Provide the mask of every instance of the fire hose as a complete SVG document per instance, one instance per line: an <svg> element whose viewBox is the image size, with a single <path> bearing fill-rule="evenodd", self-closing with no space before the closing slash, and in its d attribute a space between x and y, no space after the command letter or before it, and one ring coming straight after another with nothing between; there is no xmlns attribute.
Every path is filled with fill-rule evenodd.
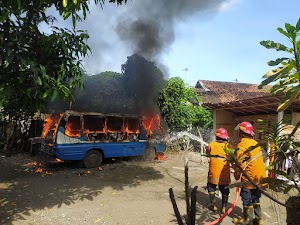
<svg viewBox="0 0 300 225"><path fill-rule="evenodd" d="M231 213L236 205L239 197L240 189L239 187L236 187L236 192L234 201L230 208L220 217L214 221L204 224L207 225L212 225L220 223L223 219Z"/></svg>

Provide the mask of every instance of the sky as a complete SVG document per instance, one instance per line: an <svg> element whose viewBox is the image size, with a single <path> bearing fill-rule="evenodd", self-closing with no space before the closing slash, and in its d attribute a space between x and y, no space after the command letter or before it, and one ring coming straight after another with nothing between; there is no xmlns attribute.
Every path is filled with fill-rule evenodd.
<svg viewBox="0 0 300 225"><path fill-rule="evenodd" d="M281 57L283 53L267 49L260 45L261 40L271 40L290 46L286 38L277 31L277 27L284 27L284 23L296 24L300 17L299 9L300 5L299 0L177 0L128 0L127 4L119 6L106 2L102 9L91 2L90 11L86 20L78 24L77 28L87 30L90 36L88 43L92 50L92 54L82 60L84 67L89 74L97 74L104 71L110 71L121 72L121 65L125 63L128 56L137 53L154 62L165 74L166 79L177 76L181 77L187 85L195 86L197 80L205 80L248 83L259 84L262 80L262 76L268 71L273 68L267 65L268 61ZM58 20L58 25L66 27L70 26L71 21ZM50 10L50 14L55 12Z"/></svg>

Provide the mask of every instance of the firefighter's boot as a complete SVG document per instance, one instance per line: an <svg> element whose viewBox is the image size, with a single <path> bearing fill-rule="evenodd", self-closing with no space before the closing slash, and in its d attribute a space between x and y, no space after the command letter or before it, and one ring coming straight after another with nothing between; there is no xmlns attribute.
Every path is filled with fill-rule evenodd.
<svg viewBox="0 0 300 225"><path fill-rule="evenodd" d="M243 209L243 218L235 218L233 219L233 223L239 225L253 225L253 212L254 214L253 206L244 206Z"/></svg>
<svg viewBox="0 0 300 225"><path fill-rule="evenodd" d="M222 195L222 201L221 210L221 214L224 214L226 211L227 204L228 200L228 196L226 195Z"/></svg>
<svg viewBox="0 0 300 225"><path fill-rule="evenodd" d="M214 212L217 212L218 210L218 209L215 204L216 203L215 198L215 192L209 192L209 198L211 205L210 203L209 209Z"/></svg>
<svg viewBox="0 0 300 225"><path fill-rule="evenodd" d="M262 215L262 211L260 205L260 203L254 203L253 205L254 209L254 213L255 217L253 221L253 225L263 225Z"/></svg>

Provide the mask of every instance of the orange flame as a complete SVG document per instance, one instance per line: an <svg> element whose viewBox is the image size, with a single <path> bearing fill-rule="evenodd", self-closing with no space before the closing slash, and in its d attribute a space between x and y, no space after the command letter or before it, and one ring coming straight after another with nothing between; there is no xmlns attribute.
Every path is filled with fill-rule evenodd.
<svg viewBox="0 0 300 225"><path fill-rule="evenodd" d="M159 160L166 160L166 156L162 153L157 153L156 155L156 159Z"/></svg>
<svg viewBox="0 0 300 225"><path fill-rule="evenodd" d="M54 117L50 116L49 117L45 119L45 121L43 125L42 137L45 138L47 135L51 127L51 124L53 124L53 118Z"/></svg>
<svg viewBox="0 0 300 225"><path fill-rule="evenodd" d="M65 133L67 136L74 137L80 137L81 135L81 134L80 130L74 129L73 130L73 126L72 123L68 122L66 125L66 128Z"/></svg>
<svg viewBox="0 0 300 225"><path fill-rule="evenodd" d="M53 139L56 135L57 129L61 119L62 119L63 114L59 114L59 116L55 116L51 115L45 119L45 121L43 125L42 138L45 138L51 130L52 132L53 130Z"/></svg>
<svg viewBox="0 0 300 225"><path fill-rule="evenodd" d="M154 130L159 130L161 126L160 125L160 117L159 115L156 115L152 116L144 117L143 122L143 126L147 132L147 136L151 136L152 135Z"/></svg>
<svg viewBox="0 0 300 225"><path fill-rule="evenodd" d="M37 173L42 173L43 171L44 170L40 167L34 171Z"/></svg>
<svg viewBox="0 0 300 225"><path fill-rule="evenodd" d="M58 158L55 158L55 160L57 163L61 163L64 162L64 161Z"/></svg>
<svg viewBox="0 0 300 225"><path fill-rule="evenodd" d="M46 175L50 175L54 173L53 172L47 171L45 173Z"/></svg>
<svg viewBox="0 0 300 225"><path fill-rule="evenodd" d="M132 133L139 134L140 133L139 129L134 130L130 130L128 127L129 126L126 126L124 131L126 132L124 133L130 134L128 133Z"/></svg>
<svg viewBox="0 0 300 225"><path fill-rule="evenodd" d="M32 161L34 162L30 162L23 165L25 166L36 166L38 163L36 161Z"/></svg>
<svg viewBox="0 0 300 225"><path fill-rule="evenodd" d="M108 134L122 134L123 138L129 139L133 137L129 135L135 134L138 135L140 134L140 123L139 119L135 118L125 118L120 126L114 126L108 127L107 120L109 118L104 118L98 127L93 126L89 127L89 124L93 123L93 120L85 121L84 117L78 120L73 118L71 121L70 116L65 126L65 135L72 137L76 137L80 138L82 133L89 139L91 134L104 134L104 136L98 136L105 139ZM54 141L61 119L63 118L63 114L55 115L51 115L47 118L45 120L42 136L43 138L47 138L51 133ZM150 140L154 134L155 137L155 131L159 131L161 128L160 114L155 115L147 116L143 116L142 124L146 132L147 136Z"/></svg>

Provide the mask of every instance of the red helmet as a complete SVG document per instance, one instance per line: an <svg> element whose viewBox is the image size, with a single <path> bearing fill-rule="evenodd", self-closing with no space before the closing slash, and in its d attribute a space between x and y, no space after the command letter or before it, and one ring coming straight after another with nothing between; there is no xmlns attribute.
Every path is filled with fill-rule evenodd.
<svg viewBox="0 0 300 225"><path fill-rule="evenodd" d="M215 134L216 134L217 137L224 139L228 139L229 138L228 133L224 128L221 128L217 129Z"/></svg>
<svg viewBox="0 0 300 225"><path fill-rule="evenodd" d="M249 134L253 136L254 135L254 131L253 131L254 129L251 123L247 122L243 122L239 124L239 130L243 131L245 133Z"/></svg>

